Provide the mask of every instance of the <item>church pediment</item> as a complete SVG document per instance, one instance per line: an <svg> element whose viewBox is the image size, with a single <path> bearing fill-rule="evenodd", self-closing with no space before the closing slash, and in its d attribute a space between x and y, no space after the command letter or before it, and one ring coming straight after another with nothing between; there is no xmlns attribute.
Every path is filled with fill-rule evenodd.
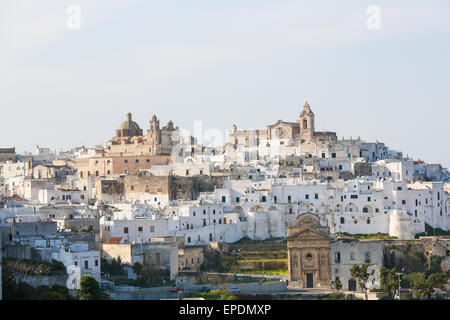
<svg viewBox="0 0 450 320"><path fill-rule="evenodd" d="M313 239L322 240L330 240L330 236L327 234L323 232L307 228L300 231L291 235L288 239L289 240L304 240L308 239L309 240Z"/></svg>

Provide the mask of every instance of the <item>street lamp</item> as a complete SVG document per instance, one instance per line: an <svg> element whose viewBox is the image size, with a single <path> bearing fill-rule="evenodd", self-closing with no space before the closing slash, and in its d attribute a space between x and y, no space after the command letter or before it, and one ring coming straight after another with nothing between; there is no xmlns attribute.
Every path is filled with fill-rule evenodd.
<svg viewBox="0 0 450 320"><path fill-rule="evenodd" d="M400 296L401 284L401 277L404 273L404 269L402 267L402 272L397 272L396 275L398 275L399 286L398 289L398 300L400 300Z"/></svg>

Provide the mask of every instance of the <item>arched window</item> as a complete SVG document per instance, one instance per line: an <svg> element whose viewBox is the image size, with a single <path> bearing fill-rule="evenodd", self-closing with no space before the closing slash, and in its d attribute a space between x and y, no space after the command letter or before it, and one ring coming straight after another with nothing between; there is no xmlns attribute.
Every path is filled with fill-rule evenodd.
<svg viewBox="0 0 450 320"><path fill-rule="evenodd" d="M306 259L311 260L312 259L312 255L309 253L307 254L306 255Z"/></svg>
<svg viewBox="0 0 450 320"><path fill-rule="evenodd" d="M303 129L307 129L308 128L307 121L305 118L303 121Z"/></svg>

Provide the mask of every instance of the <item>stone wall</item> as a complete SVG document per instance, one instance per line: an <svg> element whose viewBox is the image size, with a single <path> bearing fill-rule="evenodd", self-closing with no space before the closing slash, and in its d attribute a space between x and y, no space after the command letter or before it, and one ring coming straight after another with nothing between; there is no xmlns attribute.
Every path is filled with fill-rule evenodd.
<svg viewBox="0 0 450 320"><path fill-rule="evenodd" d="M13 279L17 282L21 281L26 283L33 287L46 286L51 286L55 285L66 286L67 281L68 277L67 275L49 276L34 276L19 274L13 274Z"/></svg>

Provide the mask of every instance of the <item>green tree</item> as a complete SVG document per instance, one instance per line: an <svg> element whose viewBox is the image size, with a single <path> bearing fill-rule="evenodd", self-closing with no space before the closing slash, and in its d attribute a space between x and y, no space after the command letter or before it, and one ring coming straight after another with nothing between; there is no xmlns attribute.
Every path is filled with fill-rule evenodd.
<svg viewBox="0 0 450 320"><path fill-rule="evenodd" d="M424 297L429 297L432 293L433 291L432 286L429 280L423 279L418 279L414 281L413 286L413 291L416 297L420 298L422 301Z"/></svg>
<svg viewBox="0 0 450 320"><path fill-rule="evenodd" d="M93 277L89 276L82 276L80 280L80 288L77 293L77 294L80 300L108 300L110 299L109 295L105 293L100 289L99 284Z"/></svg>
<svg viewBox="0 0 450 320"><path fill-rule="evenodd" d="M401 284L403 288L412 288L415 281L420 280L425 280L425 274L422 272L415 272L417 273L412 273L406 274L402 276Z"/></svg>
<svg viewBox="0 0 450 320"><path fill-rule="evenodd" d="M359 286L362 290L366 290L366 283L370 275L368 274L367 270L369 266L368 264L364 264L362 265L353 265L350 271L352 277L356 278L358 281Z"/></svg>
<svg viewBox="0 0 450 320"><path fill-rule="evenodd" d="M138 262L134 263L134 264L132 268L134 273L139 277L141 274L143 270L143 266Z"/></svg>
<svg viewBox="0 0 450 320"><path fill-rule="evenodd" d="M440 273L442 272L441 267L441 265L440 267L442 260L446 257L442 256L431 255L430 258L429 266L428 271L428 275L431 274L436 273Z"/></svg>
<svg viewBox="0 0 450 320"><path fill-rule="evenodd" d="M389 300L390 299L394 299L393 298L398 287L398 280L396 276L395 268L389 269L390 268L381 267L381 276L380 283L381 289L385 291L388 295Z"/></svg>
<svg viewBox="0 0 450 320"><path fill-rule="evenodd" d="M341 283L340 279L336 279L334 283L335 289L339 292L342 288L342 281Z"/></svg>
<svg viewBox="0 0 450 320"><path fill-rule="evenodd" d="M446 274L442 273L434 273L436 274L431 274L428 278L428 280L432 288L435 288L444 289L447 282L449 278Z"/></svg>

